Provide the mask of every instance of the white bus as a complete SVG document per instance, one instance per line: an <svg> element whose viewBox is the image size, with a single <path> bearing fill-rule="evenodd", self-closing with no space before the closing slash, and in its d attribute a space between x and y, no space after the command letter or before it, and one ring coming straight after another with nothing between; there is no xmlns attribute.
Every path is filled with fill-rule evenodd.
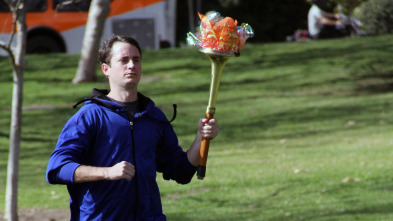
<svg viewBox="0 0 393 221"><path fill-rule="evenodd" d="M27 53L65 52L66 53L80 53L88 15L88 11L91 0L77 0L74 4L58 7L60 3L67 1L65 0L27 0L28 3L26 19L27 29ZM155 49L162 47L166 47L175 46L176 12L176 0L113 0L110 5L110 12L106 20L103 36L104 40L111 34L128 35L138 40L142 48ZM0 41L8 42L11 36L12 22L12 14L3 0L0 0ZM0 49L0 54L5 55L5 51Z"/></svg>

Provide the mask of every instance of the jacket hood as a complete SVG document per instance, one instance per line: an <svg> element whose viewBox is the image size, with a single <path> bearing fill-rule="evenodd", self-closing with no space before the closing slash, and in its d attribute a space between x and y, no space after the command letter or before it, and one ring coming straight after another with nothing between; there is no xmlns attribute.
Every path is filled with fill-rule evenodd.
<svg viewBox="0 0 393 221"><path fill-rule="evenodd" d="M137 112L134 117L140 117L145 114L152 118L160 121L164 121L168 122L166 117L162 112L162 111L155 107L154 102L149 98L138 92L137 97L138 95L138 101ZM117 104L110 101L106 95L111 91L108 89L101 89L93 88L91 96L81 100L73 106L74 110L80 103L86 102L84 104L95 103L113 110L115 110L123 107ZM174 111L172 119L169 122L172 122L176 117L177 110L176 112L177 105L173 104Z"/></svg>

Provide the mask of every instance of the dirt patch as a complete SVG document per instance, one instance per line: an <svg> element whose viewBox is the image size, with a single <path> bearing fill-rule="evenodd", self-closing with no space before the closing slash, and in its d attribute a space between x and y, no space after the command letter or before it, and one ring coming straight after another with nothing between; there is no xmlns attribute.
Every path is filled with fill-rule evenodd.
<svg viewBox="0 0 393 221"><path fill-rule="evenodd" d="M69 221L70 219L70 211L67 209L59 210L61 209L46 209L30 208L28 209L20 209L19 212L19 221ZM0 212L0 221L4 221L4 214Z"/></svg>

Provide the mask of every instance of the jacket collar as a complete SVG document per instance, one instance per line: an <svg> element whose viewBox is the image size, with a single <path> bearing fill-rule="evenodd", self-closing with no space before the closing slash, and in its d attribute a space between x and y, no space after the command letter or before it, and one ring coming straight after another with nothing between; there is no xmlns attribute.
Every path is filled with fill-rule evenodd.
<svg viewBox="0 0 393 221"><path fill-rule="evenodd" d="M114 110L121 108L120 106L110 101L106 95L109 94L110 90L106 89L100 89L94 88L90 97L83 99L76 103L73 107L74 109L80 104L86 101L90 101L97 104L108 108ZM137 111L140 116L146 113L155 106L151 99L138 92L138 102ZM177 105L173 103L173 108L174 110L173 115L171 120L166 120L164 121L170 122L174 121L176 117L177 113ZM158 119L164 119L161 117L153 117L152 115L153 118ZM162 121L164 120L159 120Z"/></svg>
<svg viewBox="0 0 393 221"><path fill-rule="evenodd" d="M102 106L104 106L111 109L118 109L119 107L120 106L114 104L110 101L106 95L109 94L110 90L108 89L101 89L93 88L91 95L91 96L81 100L74 105L73 107L74 109L80 104L84 102L89 100ZM138 101L137 112L142 112L146 111L148 104L151 100L151 99L138 92ZM105 102L105 101L109 101L110 102Z"/></svg>

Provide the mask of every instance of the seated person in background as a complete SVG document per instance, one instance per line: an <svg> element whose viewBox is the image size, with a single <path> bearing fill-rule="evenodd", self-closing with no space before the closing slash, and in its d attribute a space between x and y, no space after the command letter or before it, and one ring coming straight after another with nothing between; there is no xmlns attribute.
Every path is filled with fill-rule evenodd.
<svg viewBox="0 0 393 221"><path fill-rule="evenodd" d="M343 25L340 20L340 15L332 13L327 12L322 10L326 4L326 0L313 0L312 2L313 4L309 11L308 16L308 30L311 37L315 39L328 38L343 37L344 35L343 30L342 32Z"/></svg>

